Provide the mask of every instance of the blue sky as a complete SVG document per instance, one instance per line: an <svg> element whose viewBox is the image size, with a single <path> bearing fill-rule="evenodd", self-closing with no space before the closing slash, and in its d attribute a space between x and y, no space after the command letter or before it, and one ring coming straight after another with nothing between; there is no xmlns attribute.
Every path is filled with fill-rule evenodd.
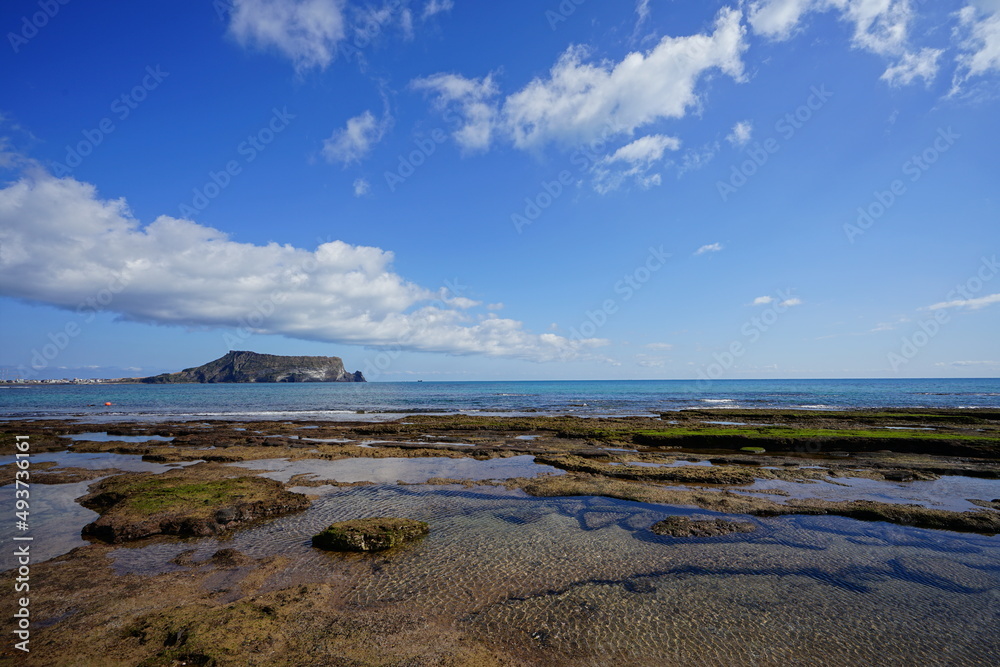
<svg viewBox="0 0 1000 667"><path fill-rule="evenodd" d="M101 3L14 0L0 7L0 313L0 365L9 377L142 376L204 363L236 348L279 354L337 355L373 380L862 377L995 377L1000 374L999 166L1000 1L764 0L757 2L469 2L465 0L262 0Z"/></svg>

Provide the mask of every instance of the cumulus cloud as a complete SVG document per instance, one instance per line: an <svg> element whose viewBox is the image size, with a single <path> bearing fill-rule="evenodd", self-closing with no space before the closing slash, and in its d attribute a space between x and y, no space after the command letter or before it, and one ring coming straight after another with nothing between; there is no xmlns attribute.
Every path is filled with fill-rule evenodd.
<svg viewBox="0 0 1000 667"><path fill-rule="evenodd" d="M737 148L745 146L750 140L752 135L752 124L748 121L740 121L734 125L731 132L726 138L729 143Z"/></svg>
<svg viewBox="0 0 1000 667"><path fill-rule="evenodd" d="M487 148L494 133L501 132L519 148L530 149L552 142L571 145L622 134L631 135L636 129L666 118L681 118L700 101L695 89L703 76L713 70L720 70L738 81L743 79L742 53L746 48L740 10L726 8L719 13L711 33L679 37L665 37L649 51L628 53L621 62L591 62L587 48L572 45L559 58L545 77L536 78L526 86L501 100L492 78L470 79L454 74L438 74L412 82L415 88L437 92L436 104L440 108L450 108L464 116L463 126L456 138L465 148Z"/></svg>
<svg viewBox="0 0 1000 667"><path fill-rule="evenodd" d="M371 111L367 110L365 112L348 120L345 128L336 130L323 143L322 154L328 162L340 162L346 165L360 160L368 154L374 145L382 139L391 122L391 117L387 114L380 120L375 118Z"/></svg>
<svg viewBox="0 0 1000 667"><path fill-rule="evenodd" d="M669 343L656 342L654 343L650 343L645 346L648 350L649 349L656 351L668 351L673 349L674 345Z"/></svg>
<svg viewBox="0 0 1000 667"><path fill-rule="evenodd" d="M463 149L473 151L484 150L490 147L497 120L496 98L498 91L491 75L478 79L471 79L455 74L440 73L428 77L416 79L410 85L417 90L429 91L433 94L435 107L441 111L458 114L461 118L461 125L453 134L454 139Z"/></svg>
<svg viewBox="0 0 1000 667"><path fill-rule="evenodd" d="M774 298L770 296L761 296L753 299L752 305L766 305L770 304L774 302Z"/></svg>
<svg viewBox="0 0 1000 667"><path fill-rule="evenodd" d="M312 251L274 243L258 245L234 241L223 232L191 221L163 215L144 227L132 215L124 199L101 199L93 186L69 177L57 178L35 166L0 191L0 295L78 311L99 294L113 295L102 303L103 308L127 320L154 324L226 328L248 326L253 333L283 335L301 339L465 355L471 354L541 361L589 357L589 350L607 342L599 339L572 340L550 333L538 335L526 331L521 322L469 310L479 302L432 291L404 279L392 270L393 252L331 240Z"/></svg>
<svg viewBox="0 0 1000 667"><path fill-rule="evenodd" d="M697 249L694 254L696 255L700 255L711 252L717 252L722 250L723 246L719 243L714 243L712 244L704 245Z"/></svg>
<svg viewBox="0 0 1000 667"><path fill-rule="evenodd" d="M531 148L550 142L570 144L592 140L603 133L628 134L641 127L661 119L683 117L699 100L695 90L700 78L709 71L717 69L738 80L743 78L742 54L746 47L740 11L726 7L718 16L711 34L699 34L683 37L665 37L647 53L633 52L617 63L590 62L588 50L576 45L566 50L544 78L536 78L521 90L507 97L503 105L503 122L518 148Z"/></svg>
<svg viewBox="0 0 1000 667"><path fill-rule="evenodd" d="M910 30L916 16L911 0L760 0L750 5L748 21L755 33L778 41L788 39L799 32L806 14L823 12L837 12L841 20L853 25L852 46L896 61L880 77L891 85L907 85L918 77L929 83L938 73L938 59L943 50L926 48L914 52L909 45Z"/></svg>
<svg viewBox="0 0 1000 667"><path fill-rule="evenodd" d="M936 303L923 309L926 310L937 310L947 308L965 308L971 310L977 310L996 303L1000 303L1000 293L969 299L962 299Z"/></svg>
<svg viewBox="0 0 1000 667"><path fill-rule="evenodd" d="M750 5L748 21L755 33L777 40L786 40L796 34L805 15L815 12L838 11L842 19L853 24L854 28L853 42L855 46L879 53L899 52L906 40L908 26L913 17L910 0L761 0Z"/></svg>
<svg viewBox="0 0 1000 667"><path fill-rule="evenodd" d="M335 56L338 42L345 37L345 24L342 0L233 0L229 26L229 32L241 45L276 50L293 62L299 72L315 67L322 69L328 66Z"/></svg>

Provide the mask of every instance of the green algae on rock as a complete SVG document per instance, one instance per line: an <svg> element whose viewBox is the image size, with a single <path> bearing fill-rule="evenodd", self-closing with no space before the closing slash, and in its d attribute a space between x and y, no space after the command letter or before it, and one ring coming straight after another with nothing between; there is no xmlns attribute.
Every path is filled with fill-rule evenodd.
<svg viewBox="0 0 1000 667"><path fill-rule="evenodd" d="M83 528L83 535L114 543L119 543L160 534L203 537L217 534L255 520L305 509L309 504L307 496L287 491L280 482L255 476L238 476L239 469L227 469L211 464L201 464L188 468L155 475L148 473L134 473L118 475L101 481L91 486L90 493L79 500L81 505L98 512L101 516Z"/></svg>
<svg viewBox="0 0 1000 667"><path fill-rule="evenodd" d="M312 545L325 550L366 552L386 550L414 540L429 533L429 524L422 521L401 518L382 517L376 518L357 519L339 522L332 524L312 538Z"/></svg>
<svg viewBox="0 0 1000 667"><path fill-rule="evenodd" d="M649 529L654 533L661 536L682 537L714 537L734 533L748 533L756 530L756 525L749 522L741 522L718 519L697 520L679 516L671 516L656 523Z"/></svg>

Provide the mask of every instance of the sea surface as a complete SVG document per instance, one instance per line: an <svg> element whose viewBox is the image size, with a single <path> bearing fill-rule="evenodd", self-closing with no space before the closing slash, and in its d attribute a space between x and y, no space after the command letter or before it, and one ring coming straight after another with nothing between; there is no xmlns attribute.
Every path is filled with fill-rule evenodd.
<svg viewBox="0 0 1000 667"><path fill-rule="evenodd" d="M821 410L890 407L958 408L1000 408L1000 379L943 379L793 380L539 381L255 384L159 385L41 385L0 388L0 419L37 418L73 418L99 422L126 420L277 419L316 420L395 419L402 415L427 413L518 414L565 414L591 417L602 416L651 415L688 408L786 408Z"/></svg>

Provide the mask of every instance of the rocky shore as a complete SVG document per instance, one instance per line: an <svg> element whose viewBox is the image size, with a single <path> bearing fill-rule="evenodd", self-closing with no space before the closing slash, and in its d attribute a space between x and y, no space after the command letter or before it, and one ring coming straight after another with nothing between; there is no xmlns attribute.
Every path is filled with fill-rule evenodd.
<svg viewBox="0 0 1000 667"><path fill-rule="evenodd" d="M586 515L580 526L586 530L619 524L666 550L669 544L767 539L769 523L781 517L843 517L861 522L926 529L939 536L1000 533L1000 500L995 495L958 499L969 504L963 512L857 495L866 483L906 486L949 478L1000 480L1000 413L985 411L736 412L727 410L672 413L655 418L412 416L386 423L256 421L236 422L118 423L107 427L107 440L71 440L62 436L92 432L96 427L57 419L0 423L0 440L10 452L15 435L30 435L32 454L128 454L173 469L142 473L39 462L32 467L32 494L44 494L46 485L91 484L77 502L100 515L81 530L91 543L45 563L32 564L32 605L46 649L18 658L25 664L216 664L340 664L487 665L574 664L574 655L550 651L543 640L466 632L446 617L412 609L402 602L365 607L344 603L346 591L377 583L399 558L418 559L426 542L436 539L435 525L402 517L375 516L365 502L339 510L351 518L329 525L313 539L315 546L362 553L317 552L329 576L300 582L294 574L305 555L252 556L228 545L196 558L188 551L153 568L154 574L118 576L111 554L119 543L139 547L191 542L207 537L223 540L282 516L300 516L325 497L353 498L352 493L379 488L370 481L340 481L323 473L295 472L277 481L239 464L271 459L328 464L350 460L490 461L528 455L549 473L485 481L447 473L398 489L451 488L467 494L486 487L527 499L602 499L662 508L648 519L624 518L618 510ZM835 501L810 494L816 488L834 488L841 494ZM12 484L17 467L0 465L0 482ZM670 507L707 513L706 517L671 516ZM171 438L138 442L113 439L115 435ZM430 533L398 554L392 547ZM485 560L477 565L486 573L495 567ZM751 442L765 451L743 451Z"/></svg>

